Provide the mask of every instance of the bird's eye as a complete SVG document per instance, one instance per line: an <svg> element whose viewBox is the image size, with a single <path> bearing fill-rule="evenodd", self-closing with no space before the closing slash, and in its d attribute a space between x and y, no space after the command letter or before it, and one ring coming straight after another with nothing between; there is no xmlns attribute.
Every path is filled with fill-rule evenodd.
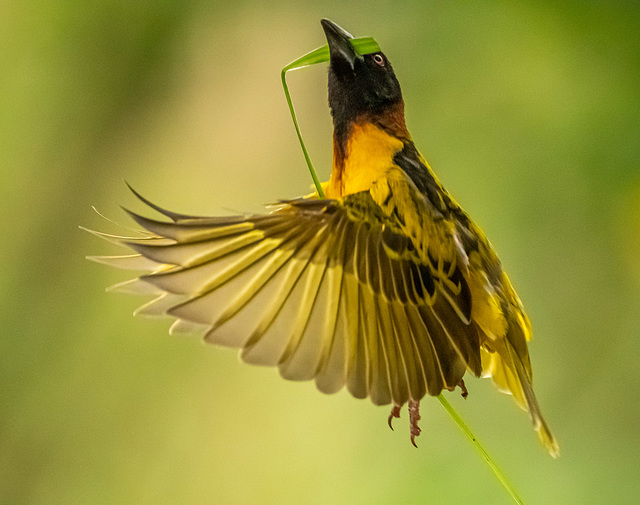
<svg viewBox="0 0 640 505"><path fill-rule="evenodd" d="M385 61L384 57L380 54L374 54L373 57L374 62L381 66L383 66L385 65Z"/></svg>

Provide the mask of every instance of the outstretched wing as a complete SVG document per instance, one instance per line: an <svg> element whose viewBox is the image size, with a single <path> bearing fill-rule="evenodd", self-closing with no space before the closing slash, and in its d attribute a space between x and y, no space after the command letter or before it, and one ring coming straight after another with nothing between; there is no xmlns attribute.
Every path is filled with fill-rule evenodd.
<svg viewBox="0 0 640 505"><path fill-rule="evenodd" d="M482 372L477 327L471 323L471 301L469 289L457 263L423 253L420 241L406 232L400 215L386 212L367 191L336 200L302 199L280 203L272 212L262 215L206 218L171 213L145 201L172 221L160 221L129 213L146 231L143 238L133 239L101 235L132 248L136 254L117 257L92 257L97 261L124 268L145 269L150 273L114 287L121 291L158 294L138 312L174 316L172 331L201 331L208 342L241 349L242 360L253 364L278 366L282 377L293 380L315 380L319 390L332 394L345 386L356 398L370 397L375 404L401 403L456 387L468 367L476 376Z"/></svg>

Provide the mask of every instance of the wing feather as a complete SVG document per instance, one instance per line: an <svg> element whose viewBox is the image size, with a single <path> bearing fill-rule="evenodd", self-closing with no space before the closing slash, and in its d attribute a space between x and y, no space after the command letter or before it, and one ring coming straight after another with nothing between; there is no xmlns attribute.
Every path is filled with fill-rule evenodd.
<svg viewBox="0 0 640 505"><path fill-rule="evenodd" d="M405 378L408 390L408 399L418 400L426 394L426 386L423 373L421 360L414 347L414 339L411 328L409 324L404 305L396 301L390 303L391 313L392 318L396 332L396 343L405 373Z"/></svg>
<svg viewBox="0 0 640 505"><path fill-rule="evenodd" d="M363 337L366 343L366 347L368 354L367 383L370 397L374 404L384 404L389 403L390 398L387 373L386 368L380 366L380 364L384 364L385 360L380 348L380 342L378 337L379 331L377 324L377 318L372 316L375 310L375 295L373 291L364 287L361 291L361 320L363 327Z"/></svg>
<svg viewBox="0 0 640 505"><path fill-rule="evenodd" d="M387 359L390 389L393 402L398 405L404 404L409 398L406 372L403 358L398 343L398 338L397 329L392 318L390 304L380 297L376 297L376 309L379 318L378 323L381 329L380 333L382 336L383 348Z"/></svg>
<svg viewBox="0 0 640 505"><path fill-rule="evenodd" d="M272 366L276 366L281 362L287 346L290 345L292 322L299 318L301 311L298 303L308 281L309 271L308 267L322 237L317 235L301 247L302 255L288 261L285 268L280 269L276 278L267 284L270 289L262 289L254 301L239 314L226 320L220 327L215 327L207 334L207 339L212 342L228 342L232 347L243 347L241 358L248 363ZM249 328L246 323L244 332L235 326L237 321L244 319L253 323ZM239 346L238 339L242 339Z"/></svg>
<svg viewBox="0 0 640 505"><path fill-rule="evenodd" d="M314 342L314 357L307 358L307 371L301 373L312 375L307 379L313 378L317 367L317 361L320 356L320 340L318 336L322 334L314 328L309 332L307 331L313 318L315 323L321 323L317 315L314 319L312 315L324 312L324 299L318 300L321 294L326 296L326 290L322 289L326 268L326 264L320 264L310 261L307 267L308 272L304 283L301 287L301 299L292 301L298 306L297 314L290 329L289 341L280 361L282 374L286 378L299 380L295 372L294 357L300 358L307 346ZM315 361L311 367L309 361ZM312 335L304 339L305 335Z"/></svg>
<svg viewBox="0 0 640 505"><path fill-rule="evenodd" d="M329 255L326 272L326 284L327 293L324 301L326 309L321 326L322 330L320 357L316 372L319 374L324 369L334 345L334 341L340 328L339 323L343 281L344 275L344 268L345 218L339 218L335 228L335 238L334 242L335 254Z"/></svg>
<svg viewBox="0 0 640 505"><path fill-rule="evenodd" d="M421 259L416 251L425 244L415 244L402 231L397 216L387 216L367 192L338 200L297 200L280 203L270 214L213 218L179 215L151 205L173 221L159 221L130 212L130 216L147 231L139 238L108 236L103 237L132 249L138 254L116 257L98 257L98 261L126 268L143 268L151 273L115 286L113 290L157 295L137 312L152 315L169 315L175 318L171 333L203 333L207 342L241 349L241 358L248 363L279 367L282 377L293 380L314 380L321 391L334 392L345 386L356 398L370 397L375 404L401 403L456 386L468 366L476 374L481 368L477 330L469 322L470 292L454 261Z"/></svg>
<svg viewBox="0 0 640 505"><path fill-rule="evenodd" d="M476 376L480 376L482 369L480 355L479 337L475 326L470 324L464 324L450 304L441 297L437 297L432 308L433 314L438 321L452 347L458 355L462 362L466 363L469 368Z"/></svg>
<svg viewBox="0 0 640 505"><path fill-rule="evenodd" d="M107 256L87 256L87 259L102 264L120 269L129 270L138 270L153 271L158 267L158 263L145 257L140 254L131 254L129 255Z"/></svg>
<svg viewBox="0 0 640 505"><path fill-rule="evenodd" d="M453 348L439 319L437 319L431 306L419 306L419 312L425 326L429 330L430 340L442 374L444 384L444 388L451 389L455 388L465 372L466 365Z"/></svg>
<svg viewBox="0 0 640 505"><path fill-rule="evenodd" d="M364 308L360 301L360 297L361 285L355 277L348 276L345 280L344 286L346 287L344 294L345 305L344 316L348 322L347 345L347 388L352 395L357 398L366 398L368 393L367 386L366 354L363 333L363 325L361 321L364 316L363 312Z"/></svg>
<svg viewBox="0 0 640 505"><path fill-rule="evenodd" d="M344 387L346 383L347 371L347 343L350 338L350 322L353 318L349 317L346 311L346 283L349 281L342 271L340 286L340 296L338 302L334 333L332 335L331 341L327 345L326 356L316 377L316 385L320 391L330 394L338 391Z"/></svg>
<svg viewBox="0 0 640 505"><path fill-rule="evenodd" d="M412 339L420 359L428 393L434 396L439 394L445 386L446 382L430 332L419 312L416 306L410 304L406 309L406 313L410 327Z"/></svg>

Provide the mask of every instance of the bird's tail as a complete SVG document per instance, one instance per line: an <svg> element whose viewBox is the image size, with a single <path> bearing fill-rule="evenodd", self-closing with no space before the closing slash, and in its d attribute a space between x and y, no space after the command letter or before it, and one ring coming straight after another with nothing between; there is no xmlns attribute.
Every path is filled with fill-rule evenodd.
<svg viewBox="0 0 640 505"><path fill-rule="evenodd" d="M525 364L515 349L507 334L506 338L491 342L494 352L483 351L483 368L486 377L490 375L500 390L513 395L517 403L525 410L529 412L535 429L541 442L553 458L557 458L559 454L559 445L543 417L537 400L532 387L530 367Z"/></svg>

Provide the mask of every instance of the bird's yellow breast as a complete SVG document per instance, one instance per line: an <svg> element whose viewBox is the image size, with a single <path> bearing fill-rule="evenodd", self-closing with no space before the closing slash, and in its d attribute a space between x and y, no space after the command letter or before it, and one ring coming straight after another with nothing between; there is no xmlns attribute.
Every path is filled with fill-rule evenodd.
<svg viewBox="0 0 640 505"><path fill-rule="evenodd" d="M388 169L394 165L393 159L396 153L402 149L404 145L402 141L390 135L380 128L370 123L352 124L342 159L334 155L334 161L331 177L325 191L327 198L338 198L354 193L369 190L374 181L385 175Z"/></svg>

